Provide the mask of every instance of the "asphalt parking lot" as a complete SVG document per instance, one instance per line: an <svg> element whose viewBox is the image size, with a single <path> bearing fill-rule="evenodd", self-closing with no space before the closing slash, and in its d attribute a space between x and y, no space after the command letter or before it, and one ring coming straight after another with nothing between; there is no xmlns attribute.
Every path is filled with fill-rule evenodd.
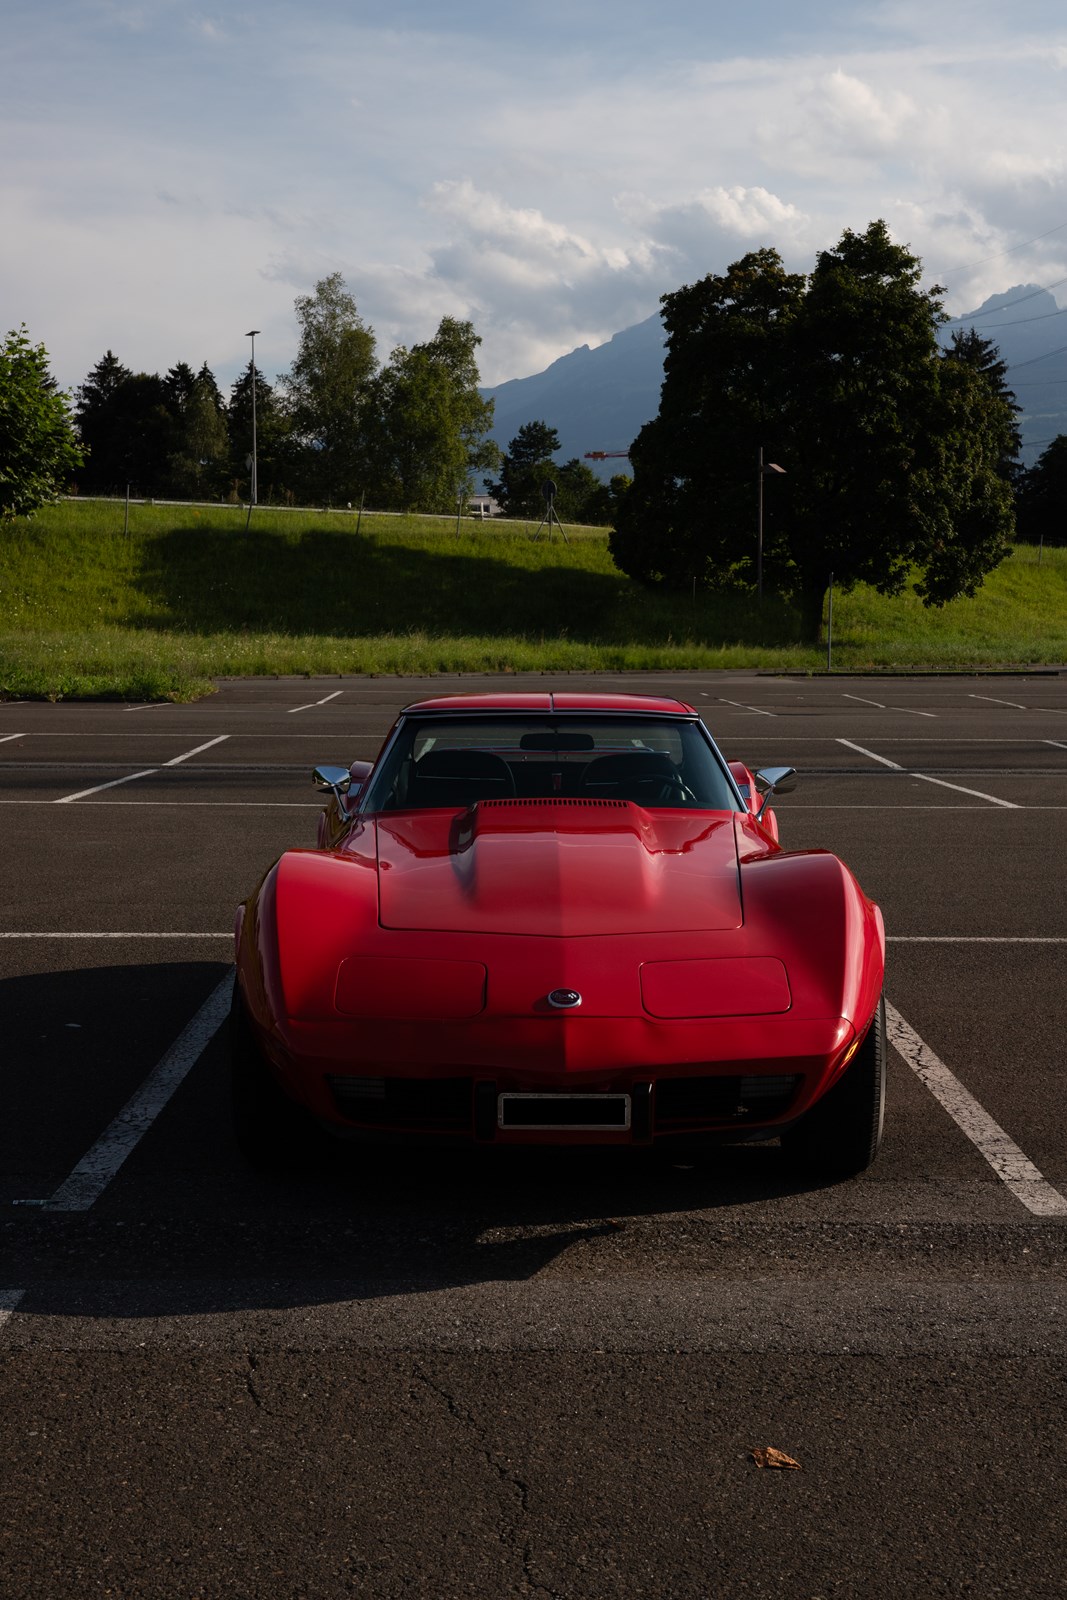
<svg viewBox="0 0 1067 1600"><path fill-rule="evenodd" d="M829 847L842 855L885 912L892 1044L885 1147L873 1171L848 1184L805 1190L785 1180L773 1146L740 1147L697 1160L345 1154L300 1177L270 1183L243 1168L228 1137L223 1041L235 908L282 849L315 840L314 764L373 757L398 707L428 693L525 686L530 679L296 679L231 682L195 706L0 704L0 957L5 1117L0 1122L0 1357L2 1593L26 1600L49 1596L634 1596L1067 1595L1062 1505L1067 1388L1067 1044L1067 672L1020 676L795 679L740 675L598 676L596 687L676 694L699 707L727 757L800 768L801 784L776 807L786 848ZM801 1471L758 1470L749 1450L772 1444L800 1462Z"/></svg>

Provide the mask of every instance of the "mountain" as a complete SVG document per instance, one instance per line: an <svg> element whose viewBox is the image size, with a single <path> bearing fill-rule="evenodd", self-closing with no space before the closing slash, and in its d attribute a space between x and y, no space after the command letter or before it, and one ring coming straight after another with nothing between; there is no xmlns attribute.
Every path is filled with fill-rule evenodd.
<svg viewBox="0 0 1067 1600"><path fill-rule="evenodd" d="M657 414L663 374L664 332L658 312L593 350L585 345L556 360L545 371L482 390L483 396L496 400L493 436L503 450L524 423L539 420L558 430L561 462L594 450L625 451L645 423ZM1051 438L1067 431L1067 314L1046 289L1023 284L987 299L975 310L953 319L941 336L946 345L954 328L972 327L998 345L1022 411L1019 422L1023 440L1022 463L1031 465ZM616 472L629 470L625 459L589 463L605 481Z"/></svg>
<svg viewBox="0 0 1067 1600"><path fill-rule="evenodd" d="M543 421L558 431L560 438L559 460L565 461L593 450L626 450L644 424L657 414L663 373L664 332L658 312L645 321L614 335L611 340L593 350L585 345L556 360L545 371L483 390L484 397L495 399L493 438L505 450L520 427L529 421ZM615 473L629 471L625 459L589 463L605 480Z"/></svg>
<svg viewBox="0 0 1067 1600"><path fill-rule="evenodd" d="M1054 436L1067 432L1067 309L1061 310L1048 290L1032 285L1022 285L989 297L980 307L953 320L942 333L942 343L947 343L954 329L970 327L996 343L1008 368L1006 381L1015 393L1021 412L1018 420L1023 442L1022 463L1029 467Z"/></svg>

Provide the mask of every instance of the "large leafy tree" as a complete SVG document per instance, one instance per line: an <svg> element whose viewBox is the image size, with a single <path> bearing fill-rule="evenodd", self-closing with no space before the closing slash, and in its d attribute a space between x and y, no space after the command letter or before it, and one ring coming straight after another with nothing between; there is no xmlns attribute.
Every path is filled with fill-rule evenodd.
<svg viewBox="0 0 1067 1600"><path fill-rule="evenodd" d="M921 264L876 221L861 234L846 231L834 250L821 252L809 277L787 273L775 250L753 251L726 271L664 297L668 350L659 416L642 430L633 448L634 481L620 508L611 548L621 568L646 581L746 588L755 582L760 451L786 471L768 486L763 524L765 585L795 598L807 637L817 636L829 574L845 588L863 579L885 593L900 592L913 571L923 600L932 605L974 590L1007 551L1013 518L1004 465L1015 453L1014 411L985 352L940 350L936 335L943 318L937 291L920 289Z"/></svg>
<svg viewBox="0 0 1067 1600"><path fill-rule="evenodd" d="M0 347L0 518L30 514L55 497L84 458L75 434L67 395L59 392L49 370L48 355L43 344L32 344L24 326L8 333Z"/></svg>
<svg viewBox="0 0 1067 1600"><path fill-rule="evenodd" d="M495 465L499 454L487 435L492 422L492 404L479 396L475 349L480 342L471 324L445 317L432 341L409 348L398 347L369 387L364 415L363 447L364 451L363 482L373 503L384 508L444 512L452 511L471 491L473 474Z"/></svg>
<svg viewBox="0 0 1067 1600"><path fill-rule="evenodd" d="M304 446L307 485L317 498L330 504L351 499L358 486L363 463L362 430L368 388L376 370L375 336L358 315L356 303L338 271L317 282L313 294L296 297L295 308L300 331L298 352L291 369L280 381L295 438Z"/></svg>

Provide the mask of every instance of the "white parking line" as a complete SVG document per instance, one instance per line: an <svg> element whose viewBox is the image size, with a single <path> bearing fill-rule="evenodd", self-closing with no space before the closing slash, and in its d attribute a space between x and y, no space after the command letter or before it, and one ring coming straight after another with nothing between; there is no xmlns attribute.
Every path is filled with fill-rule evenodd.
<svg viewBox="0 0 1067 1600"><path fill-rule="evenodd" d="M58 798L51 803L71 803L87 797L137 780L154 774L161 768L152 768L131 774ZM179 764L201 752L229 738L228 734L217 736L162 764L167 767Z"/></svg>
<svg viewBox="0 0 1067 1600"><path fill-rule="evenodd" d="M983 799L994 805L1008 809L1024 809L1017 804L991 795L983 791L979 791L903 767L899 764L845 738L839 738L835 741L846 746L893 770L905 773L910 777Z"/></svg>
<svg viewBox="0 0 1067 1600"><path fill-rule="evenodd" d="M899 764L866 748L859 745L850 740L843 738L837 738L836 742L848 747L878 762L891 769L902 772L906 770Z"/></svg>
<svg viewBox="0 0 1067 1600"><path fill-rule="evenodd" d="M1007 809L1024 809L1019 804L979 791L926 774L910 771L909 776L962 793L986 800L995 805Z"/></svg>
<svg viewBox="0 0 1067 1600"><path fill-rule="evenodd" d="M24 1289L0 1289L0 1332L17 1309L26 1292Z"/></svg>
<svg viewBox="0 0 1067 1600"><path fill-rule="evenodd" d="M996 703L1016 709L1028 709L1028 707L1022 704L1008 701L1003 699L971 693L967 697L984 701L990 703Z"/></svg>
<svg viewBox="0 0 1067 1600"><path fill-rule="evenodd" d="M163 767L167 767L183 763L195 755L229 739L230 735L224 734L215 737L164 763Z"/></svg>
<svg viewBox="0 0 1067 1600"><path fill-rule="evenodd" d="M745 709L757 714L776 717L776 713L744 703L734 701L721 696L716 698L721 702L741 709Z"/></svg>
<svg viewBox="0 0 1067 1600"><path fill-rule="evenodd" d="M963 944L1067 944L1067 936L919 936L887 935L887 942L918 943Z"/></svg>
<svg viewBox="0 0 1067 1600"><path fill-rule="evenodd" d="M99 785L58 798L51 803L71 803L90 795L146 777L155 773L159 769L153 768L134 773Z"/></svg>
<svg viewBox="0 0 1067 1600"><path fill-rule="evenodd" d="M936 719L937 714L912 708L894 706L890 707L881 702L843 692L843 697L861 703L881 709L886 709L905 714L913 714Z"/></svg>
<svg viewBox="0 0 1067 1600"><path fill-rule="evenodd" d="M319 701L298 706L289 709L289 714L323 705L343 694L344 690L338 690L329 694Z"/></svg>
<svg viewBox="0 0 1067 1600"><path fill-rule="evenodd" d="M1067 743L1050 739L1045 739L1043 742L1052 746L1063 749L1067 749Z"/></svg>
<svg viewBox="0 0 1067 1600"><path fill-rule="evenodd" d="M887 1000L886 1018L889 1041L991 1166L1001 1180L1032 1214L1045 1217L1067 1216L1067 1199L1049 1184L1037 1168Z"/></svg>
<svg viewBox="0 0 1067 1600"><path fill-rule="evenodd" d="M134 1095L46 1203L46 1211L87 1212L107 1186L171 1098L227 1016L231 999L233 974L229 971Z"/></svg>
<svg viewBox="0 0 1067 1600"><path fill-rule="evenodd" d="M90 799L80 802L80 808L98 806L159 809L164 807L177 808L211 808L234 809L248 808L285 809L311 809L322 810L322 805L314 801L298 802L263 802L177 801L153 799L146 801L128 801L114 800L98 801ZM38 799L11 799L0 796L0 806L39 806L42 802ZM955 809L984 810L988 808L953 807L947 806L942 808L926 808L951 810ZM75 795L65 798L72 801L80 798ZM1027 809L1064 809L1054 807ZM93 794L95 790L86 790L84 794Z"/></svg>
<svg viewBox="0 0 1067 1600"><path fill-rule="evenodd" d="M128 712L134 712L154 709L169 708L173 708L173 702L152 702L135 705L127 705L124 709Z"/></svg>
<svg viewBox="0 0 1067 1600"><path fill-rule="evenodd" d="M13 733L5 736L0 736L0 743L9 742L26 736L24 734Z"/></svg>

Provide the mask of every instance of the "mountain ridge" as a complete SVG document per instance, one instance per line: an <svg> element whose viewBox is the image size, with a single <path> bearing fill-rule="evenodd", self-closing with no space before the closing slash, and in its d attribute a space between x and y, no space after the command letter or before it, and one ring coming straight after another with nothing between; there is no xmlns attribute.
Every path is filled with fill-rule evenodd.
<svg viewBox="0 0 1067 1600"><path fill-rule="evenodd" d="M541 372L482 389L483 396L496 402L492 436L503 450L525 422L543 421L560 434L560 461L596 450L626 451L643 425L658 413L665 336L659 312L619 332L597 347L582 345L556 359ZM1067 309L1061 309L1048 289L1027 283L988 297L979 307L949 320L940 337L945 345L955 330L970 327L997 343L1012 387L1014 370L1019 372L1017 395L1024 464L1030 466L1053 436L1067 432ZM603 480L628 467L625 461L611 460L589 463Z"/></svg>

